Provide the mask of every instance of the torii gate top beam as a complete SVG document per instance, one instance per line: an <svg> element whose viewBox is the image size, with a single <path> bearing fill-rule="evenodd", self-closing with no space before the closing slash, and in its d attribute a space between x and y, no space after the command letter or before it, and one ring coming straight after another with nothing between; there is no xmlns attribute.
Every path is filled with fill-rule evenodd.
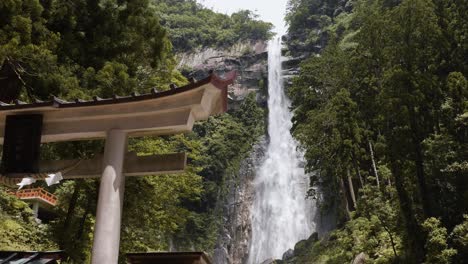
<svg viewBox="0 0 468 264"><path fill-rule="evenodd" d="M126 132L130 136L158 135L175 134L191 131L194 122L205 119L214 114L218 114L227 110L227 86L233 83L236 73L232 72L227 74L226 79L222 79L214 75L182 87L162 92L153 91L149 94L135 95L124 97L114 96L113 98L103 99L95 97L92 101L75 100L74 102L69 102L56 98L46 102L38 101L29 104L18 101L13 104L0 103L0 145L4 139L4 128L7 115L36 114L43 114L42 142L53 142L105 138L106 132L112 129L118 129Z"/></svg>

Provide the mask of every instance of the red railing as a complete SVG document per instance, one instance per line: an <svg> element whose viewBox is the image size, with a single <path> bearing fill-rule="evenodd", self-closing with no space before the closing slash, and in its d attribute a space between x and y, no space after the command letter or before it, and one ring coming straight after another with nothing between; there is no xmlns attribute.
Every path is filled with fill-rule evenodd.
<svg viewBox="0 0 468 264"><path fill-rule="evenodd" d="M49 203L50 204L55 206L57 202L57 197L41 188L35 188L31 189L25 189L17 191L15 194L19 199L32 199L37 198L42 199Z"/></svg>

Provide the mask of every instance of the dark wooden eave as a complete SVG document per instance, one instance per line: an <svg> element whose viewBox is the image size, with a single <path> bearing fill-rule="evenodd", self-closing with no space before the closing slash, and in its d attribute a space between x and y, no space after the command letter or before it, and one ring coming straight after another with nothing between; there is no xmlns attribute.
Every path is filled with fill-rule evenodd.
<svg viewBox="0 0 468 264"><path fill-rule="evenodd" d="M212 262L205 252L158 252L156 253L131 253L127 254L127 262L131 264L152 264L156 263L161 264L211 264Z"/></svg>
<svg viewBox="0 0 468 264"><path fill-rule="evenodd" d="M0 263L21 263L27 264L31 263L31 264L35 263L48 264L57 264L59 260L61 260L64 256L64 251L37 252L9 251L0 251Z"/></svg>

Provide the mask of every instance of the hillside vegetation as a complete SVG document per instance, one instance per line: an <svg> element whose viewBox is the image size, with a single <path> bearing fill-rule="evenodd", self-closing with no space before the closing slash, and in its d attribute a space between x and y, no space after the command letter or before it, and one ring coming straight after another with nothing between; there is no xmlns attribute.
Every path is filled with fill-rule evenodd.
<svg viewBox="0 0 468 264"><path fill-rule="evenodd" d="M228 47L239 41L253 41L269 39L272 35L271 29L274 26L270 23L261 21L256 14L248 10L242 10L229 15L217 13L205 7L193 0L184 1L176 0L154 0L155 8L161 20L161 24L168 29L170 38L177 52L190 51L194 51L201 48L213 47L217 48Z"/></svg>
<svg viewBox="0 0 468 264"><path fill-rule="evenodd" d="M468 2L455 0L368 0L346 1L291 0L288 17L290 35L290 48L311 54L301 65L299 76L295 78L289 91L294 109L294 135L303 144L308 170L313 174L310 194L318 199L324 212L334 207L340 207L339 228L318 242L311 240L298 244L297 255L287 263L350 263L359 253L364 253L368 263L465 263L468 258L468 144L468 63ZM323 42L327 45L318 55L310 50Z"/></svg>

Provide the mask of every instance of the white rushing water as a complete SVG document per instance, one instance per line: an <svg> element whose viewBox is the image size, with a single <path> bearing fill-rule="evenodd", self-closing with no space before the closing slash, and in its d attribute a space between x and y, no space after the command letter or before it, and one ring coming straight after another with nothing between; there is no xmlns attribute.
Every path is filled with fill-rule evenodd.
<svg viewBox="0 0 468 264"><path fill-rule="evenodd" d="M303 155L297 149L298 145L290 133L292 114L289 109L291 103L284 93L283 84L281 58L281 40L279 37L269 42L269 55L268 59L269 71L269 97L268 101L269 117L269 143L264 161L257 171L256 178L254 182L255 196L251 210L252 224L252 236L248 264L258 264L268 259L281 259L284 252L293 248L298 241L308 238L314 230L312 219L314 211L314 204L310 199L306 199L306 193L308 186L308 176L304 173L303 162Z"/></svg>

